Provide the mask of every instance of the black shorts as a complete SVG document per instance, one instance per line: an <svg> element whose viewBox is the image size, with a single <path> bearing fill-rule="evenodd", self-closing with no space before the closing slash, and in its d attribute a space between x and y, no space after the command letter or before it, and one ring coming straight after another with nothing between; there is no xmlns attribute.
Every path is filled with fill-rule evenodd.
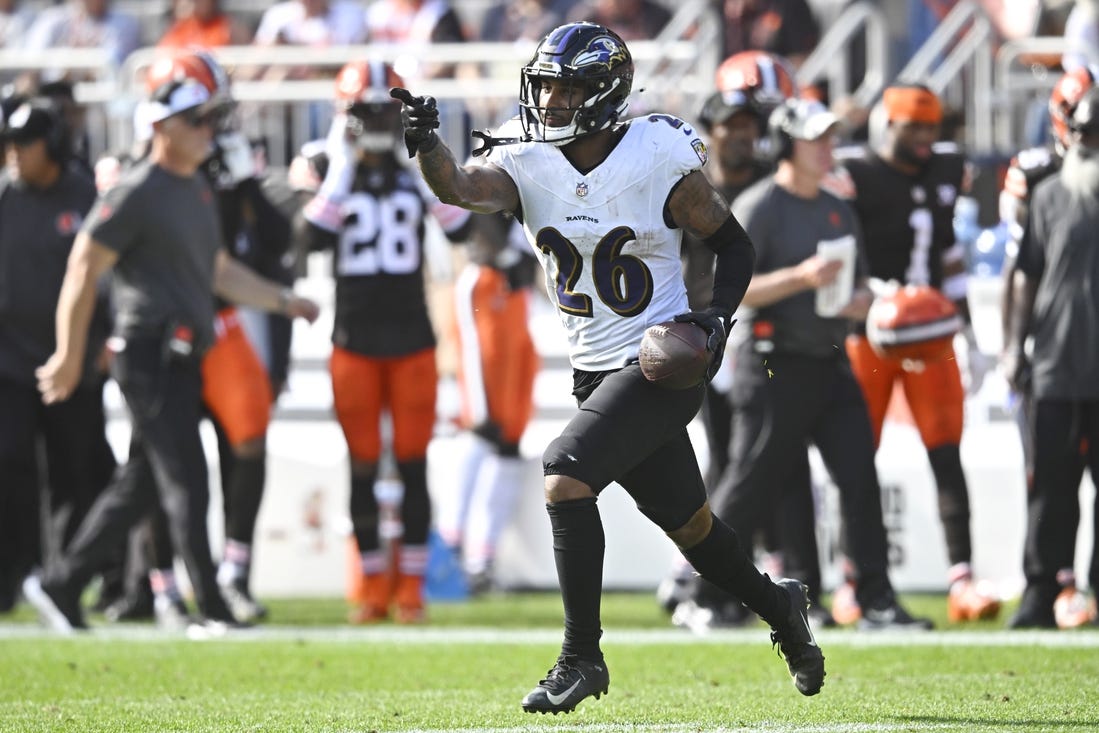
<svg viewBox="0 0 1099 733"><path fill-rule="evenodd" d="M697 460L685 427L699 411L704 393L703 385L684 390L671 390L658 387L646 380L635 363L620 370L597 375L578 371L574 376L580 409L561 434L549 444L543 455L543 469L545 475L563 475L586 483L597 494L611 482L616 481L625 488L645 515L667 532L679 528L706 502L706 493Z"/></svg>

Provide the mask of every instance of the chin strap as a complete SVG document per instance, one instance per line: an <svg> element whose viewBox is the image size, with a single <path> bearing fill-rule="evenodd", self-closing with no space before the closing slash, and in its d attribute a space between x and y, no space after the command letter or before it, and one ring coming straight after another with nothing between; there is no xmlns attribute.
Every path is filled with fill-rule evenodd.
<svg viewBox="0 0 1099 733"><path fill-rule="evenodd" d="M503 145L510 145L533 141L529 135L520 137L495 138L491 136L491 131L487 129L484 130L473 130L471 133L472 137L480 141L480 144L472 150L472 156L479 157L488 154L495 147Z"/></svg>

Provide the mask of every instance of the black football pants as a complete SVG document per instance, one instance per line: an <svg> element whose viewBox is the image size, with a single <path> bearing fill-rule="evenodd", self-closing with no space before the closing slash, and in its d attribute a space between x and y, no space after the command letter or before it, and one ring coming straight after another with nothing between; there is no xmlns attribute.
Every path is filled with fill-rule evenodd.
<svg viewBox="0 0 1099 733"><path fill-rule="evenodd" d="M186 566L200 612L206 617L226 620L231 618L217 587L207 528L209 494L207 466L199 432L201 412L201 377L198 358L182 359L167 358L161 337L128 338L125 349L117 355L113 368L131 414L132 432L129 460L94 505L69 546L69 551L48 579L60 581L77 593L135 523L147 516L159 501L167 516L173 547Z"/></svg>
<svg viewBox="0 0 1099 733"><path fill-rule="evenodd" d="M715 514L727 520L739 536L746 537L765 523L772 512L793 506L808 512L805 501L789 501L791 491L805 491L803 486L792 486L791 481L804 482L790 469L804 463L807 442L814 443L839 491L850 551L858 575L857 594L860 605L877 608L892 600L893 592L887 573L887 540L882 518L880 489L876 473L873 434L863 395L845 357L823 358L771 354L764 365L760 356L743 351L739 355L732 394L734 417L729 467L710 497ZM801 526L806 533L813 527L812 517L782 517L782 526Z"/></svg>

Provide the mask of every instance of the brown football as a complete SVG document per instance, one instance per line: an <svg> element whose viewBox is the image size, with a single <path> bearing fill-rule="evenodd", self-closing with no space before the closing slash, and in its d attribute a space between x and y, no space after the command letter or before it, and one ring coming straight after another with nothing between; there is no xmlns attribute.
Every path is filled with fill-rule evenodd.
<svg viewBox="0 0 1099 733"><path fill-rule="evenodd" d="M879 355L887 358L916 360L930 363L950 356L954 336L963 325L955 305L938 290L929 286L908 285L876 297L866 318L867 336L871 346Z"/></svg>
<svg viewBox="0 0 1099 733"><path fill-rule="evenodd" d="M668 321L649 327L644 334L639 351L639 363L643 374L650 381L659 386L670 389L686 389L701 383L705 378L710 361L710 355L706 347L708 337L704 329L692 323Z"/></svg>

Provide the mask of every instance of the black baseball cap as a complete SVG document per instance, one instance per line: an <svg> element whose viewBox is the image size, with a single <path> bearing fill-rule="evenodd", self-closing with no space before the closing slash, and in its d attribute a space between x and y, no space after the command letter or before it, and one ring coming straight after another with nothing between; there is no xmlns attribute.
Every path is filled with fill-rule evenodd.
<svg viewBox="0 0 1099 733"><path fill-rule="evenodd" d="M57 123L56 116L45 103L37 101L28 101L16 108L4 122L0 135L3 140L19 143L32 141L48 137Z"/></svg>
<svg viewBox="0 0 1099 733"><path fill-rule="evenodd" d="M707 129L724 122L739 112L747 112L761 120L761 114L757 106L749 93L738 88L724 92L718 91L710 95L706 100L699 115L699 122Z"/></svg>

